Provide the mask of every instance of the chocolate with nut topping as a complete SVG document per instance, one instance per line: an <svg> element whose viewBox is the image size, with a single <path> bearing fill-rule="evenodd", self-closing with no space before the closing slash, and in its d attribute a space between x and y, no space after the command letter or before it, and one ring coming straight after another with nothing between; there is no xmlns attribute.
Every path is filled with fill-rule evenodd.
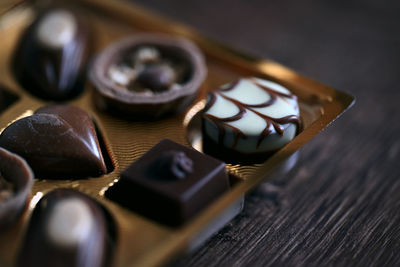
<svg viewBox="0 0 400 267"><path fill-rule="evenodd" d="M97 106L110 112L133 119L151 119L158 118L181 111L192 103L206 75L206 70L203 56L196 46L188 40L178 37L154 34L139 34L129 38L119 41L106 48L94 61L90 70L90 79L96 88L95 95L95 101Z"/></svg>
<svg viewBox="0 0 400 267"><path fill-rule="evenodd" d="M122 172L120 180L106 191L106 197L117 202L123 206L163 224L171 226L178 226L187 222L213 201L229 189L229 182L224 163L199 152L176 143L165 138Z"/></svg>
<svg viewBox="0 0 400 267"><path fill-rule="evenodd" d="M151 176L157 179L183 179L189 176L193 171L193 162L184 152L175 150L169 150L171 151L166 151L160 154L158 158L155 160L150 169L152 172Z"/></svg>

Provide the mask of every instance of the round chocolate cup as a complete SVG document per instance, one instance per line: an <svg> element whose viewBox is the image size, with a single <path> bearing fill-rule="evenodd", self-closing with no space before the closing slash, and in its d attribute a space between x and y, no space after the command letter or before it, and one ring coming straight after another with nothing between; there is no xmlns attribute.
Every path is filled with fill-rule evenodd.
<svg viewBox="0 0 400 267"><path fill-rule="evenodd" d="M114 43L108 47L98 55L92 63L89 73L89 77L96 90L95 89L94 99L97 107L118 115L137 120L161 118L167 115L179 113L192 103L195 98L200 87L206 76L206 67L203 55L197 47L190 41L180 37L157 34L139 34ZM113 64L120 61L126 55L131 51L140 46L152 46L169 55L183 59L187 63L190 68L190 75L184 82L181 89L177 90L167 90L149 95L139 92L130 91L126 88L115 83L107 77L107 70Z"/></svg>
<svg viewBox="0 0 400 267"><path fill-rule="evenodd" d="M27 202L28 195L30 194L33 183L34 176L32 170L23 158L0 147L0 171L3 178L14 185L14 191L12 196L0 203L0 232L11 225L23 212Z"/></svg>

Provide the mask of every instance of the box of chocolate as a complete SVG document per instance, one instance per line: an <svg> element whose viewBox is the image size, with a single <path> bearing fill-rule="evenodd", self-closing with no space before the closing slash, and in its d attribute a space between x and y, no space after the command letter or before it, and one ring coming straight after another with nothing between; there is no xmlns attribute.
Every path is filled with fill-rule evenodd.
<svg viewBox="0 0 400 267"><path fill-rule="evenodd" d="M0 19L0 78L0 266L155 266L164 264L184 251L194 250L241 212L244 194L267 179L270 171L281 164L353 104L353 96L317 83L271 61L249 57L208 39L188 27L156 15L131 3L85 0L60 3L56 1L31 1L20 4L4 13Z"/></svg>

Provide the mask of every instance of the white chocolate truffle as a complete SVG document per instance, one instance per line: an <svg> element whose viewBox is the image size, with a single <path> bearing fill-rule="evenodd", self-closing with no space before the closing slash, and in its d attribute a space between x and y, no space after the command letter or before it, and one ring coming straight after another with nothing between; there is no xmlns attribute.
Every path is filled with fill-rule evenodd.
<svg viewBox="0 0 400 267"><path fill-rule="evenodd" d="M274 82L255 78L245 78L231 84L224 85L217 91L209 93L206 106L203 117L204 129L204 134L217 144L240 153L248 154L270 152L277 150L285 145L294 138L300 126L300 117L297 97L284 87Z"/></svg>
<svg viewBox="0 0 400 267"><path fill-rule="evenodd" d="M73 15L67 11L63 10L56 10L46 15L43 19L38 26L37 31L37 36L39 41L43 44L54 49L58 49L63 47L73 40L75 35L77 31L77 23Z"/></svg>
<svg viewBox="0 0 400 267"><path fill-rule="evenodd" d="M91 232L91 230L94 226L93 216L89 207L85 202L77 198L72 198L63 200L55 205L48 222L47 229L48 239L56 245L67 247L71 247L79 245L82 241L86 240Z"/></svg>

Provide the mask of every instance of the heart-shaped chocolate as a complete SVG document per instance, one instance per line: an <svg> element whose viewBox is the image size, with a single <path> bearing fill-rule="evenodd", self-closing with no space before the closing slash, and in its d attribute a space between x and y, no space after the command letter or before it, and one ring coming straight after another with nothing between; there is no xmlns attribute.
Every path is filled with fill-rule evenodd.
<svg viewBox="0 0 400 267"><path fill-rule="evenodd" d="M25 158L34 171L35 175L40 177L53 178L68 176L78 177L87 176L97 176L106 172L106 167L98 140L93 122L87 113L79 108L69 105L50 105L37 110L35 114L16 121L7 127L0 136L0 147L3 147Z"/></svg>

